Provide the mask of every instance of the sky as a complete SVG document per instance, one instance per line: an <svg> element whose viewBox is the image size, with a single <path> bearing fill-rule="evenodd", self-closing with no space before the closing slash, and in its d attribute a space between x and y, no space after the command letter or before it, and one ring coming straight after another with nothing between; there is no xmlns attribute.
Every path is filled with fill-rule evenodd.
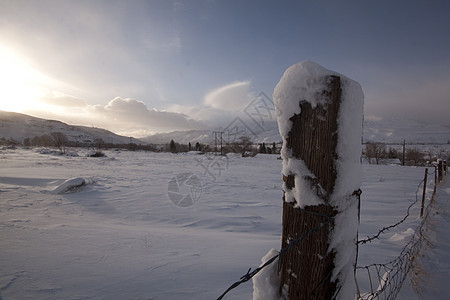
<svg viewBox="0 0 450 300"><path fill-rule="evenodd" d="M311 60L326 68L343 74L360 83L365 95L365 115L413 119L450 126L450 2L446 0L372 1L361 0L347 1L282 1L220 0L174 1L167 0L129 1L0 0L0 110L19 112L74 124L106 128L116 133L140 137L157 132L211 128L225 124L262 92L270 96L286 69L300 61Z"/></svg>

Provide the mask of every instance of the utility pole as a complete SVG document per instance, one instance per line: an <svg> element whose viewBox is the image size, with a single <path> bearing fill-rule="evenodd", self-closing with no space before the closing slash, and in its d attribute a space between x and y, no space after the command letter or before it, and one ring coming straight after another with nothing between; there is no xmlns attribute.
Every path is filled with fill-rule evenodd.
<svg viewBox="0 0 450 300"><path fill-rule="evenodd" d="M217 155L218 149L218 145L220 145L220 154L222 157L223 153L223 132L212 132L214 133L215 145L215 155Z"/></svg>

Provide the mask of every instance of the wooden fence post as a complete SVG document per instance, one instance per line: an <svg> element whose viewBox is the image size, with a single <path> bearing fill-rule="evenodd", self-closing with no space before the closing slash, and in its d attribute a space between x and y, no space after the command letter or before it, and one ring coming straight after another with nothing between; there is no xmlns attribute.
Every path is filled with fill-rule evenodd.
<svg viewBox="0 0 450 300"><path fill-rule="evenodd" d="M405 166L406 152L406 141L404 138L403 142L402 153L402 166Z"/></svg>
<svg viewBox="0 0 450 300"><path fill-rule="evenodd" d="M347 117L342 114L343 85L341 77L333 72L326 76L309 78L310 82L319 81L324 82L322 90L313 92L310 97L320 97L321 101L317 103L310 99L302 99L303 95L290 95L294 99L285 99L286 91L276 89L281 85L285 89L289 89L282 81L286 75L289 79L288 69L275 90L274 99L279 114L278 119L280 128L286 123L284 117L292 115L289 119L291 126L289 131L283 138L283 214L282 249L291 248L280 256L281 276L280 292L291 300L306 299L339 299L339 293L345 280L351 280L350 287L354 287L353 274L349 275L348 268L344 277L336 276L335 257L341 254L331 245L336 228L336 216L344 213L337 200L333 198L339 174L338 163L340 153L338 148L340 136L339 119ZM354 226L354 233L349 242L349 253L355 254L350 260L351 274L356 261L356 236L358 220L359 192L353 191L342 197L342 202L346 202L345 207L352 212L344 217ZM355 159L358 166L360 162L362 123L362 98L360 108L355 109L361 115L356 117L355 126L361 126L360 135L356 137L356 153L360 153ZM282 101L296 101L300 113L286 112ZM305 61L300 67L307 73L317 74L309 70L320 66ZM311 193L321 202L304 205ZM306 172L293 172L292 165L301 164Z"/></svg>
<svg viewBox="0 0 450 300"><path fill-rule="evenodd" d="M422 200L421 208L420 217L423 217L423 213L425 200L426 193L427 183L428 167L427 169L426 167L425 172L423 187L423 191Z"/></svg>
<svg viewBox="0 0 450 300"><path fill-rule="evenodd" d="M328 200L333 190L336 178L336 168L333 162L336 158L337 130L337 117L339 108L341 92L340 91L340 77L331 77L331 82L329 87L330 97L330 105L313 109L308 102L301 104L301 114L292 118L293 126L285 147L291 150L293 156L304 161L306 165L315 175L317 182L310 178L311 182L319 192L323 186L324 190L322 197ZM289 283L289 299L331 299L336 289L336 282L330 282L331 272L334 267L334 252L328 252L329 246L328 242L329 236L334 224L331 222L321 228L319 232L309 235L302 243L298 245L297 249L286 254L283 258L281 273L281 279L284 284ZM334 217L336 211L331 205L325 204L314 206L308 206L302 209L295 208L294 203L283 201L283 216L282 249L286 248L290 242L299 238L301 234L317 226L321 223L327 221L325 216ZM288 189L295 188L295 175L286 175L284 180ZM327 122L322 122L319 117L325 114Z"/></svg>
<svg viewBox="0 0 450 300"><path fill-rule="evenodd" d="M439 160L438 163L438 182L441 182L443 178L443 164L442 160Z"/></svg>
<svg viewBox="0 0 450 300"><path fill-rule="evenodd" d="M433 197L436 193L437 187L438 182L437 179L437 166L434 166L435 171L434 173L435 177L434 175L434 181L435 183L434 182Z"/></svg>

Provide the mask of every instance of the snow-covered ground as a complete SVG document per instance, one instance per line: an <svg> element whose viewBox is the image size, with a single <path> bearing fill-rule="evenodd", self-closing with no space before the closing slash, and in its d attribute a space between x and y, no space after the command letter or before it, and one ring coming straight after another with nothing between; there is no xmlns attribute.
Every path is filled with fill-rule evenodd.
<svg viewBox="0 0 450 300"><path fill-rule="evenodd" d="M77 150L79 156L60 156L20 149L0 151L0 299L215 299L247 272L249 267L256 268L270 248L280 248L282 198L281 185L281 162L276 155L258 155L252 158L233 156L223 158L193 153L182 154L118 151L105 151L107 158L86 157L87 150ZM409 205L416 200L416 192L424 174L424 168L365 165L362 190L360 238L376 234L380 228L393 224L403 218ZM379 240L360 246L358 265L364 266L373 263L383 263L397 256L419 221L420 201L410 209L410 217L401 225L383 234ZM446 275L450 269L448 254L449 240L441 235L449 232L441 228L433 237L435 243L428 250L423 262ZM443 186L438 188L438 198L431 218L437 222L449 223L446 212L450 191L448 187ZM432 274L427 280L425 295L443 295L440 299L448 298L450 294L443 278ZM252 299L252 283L248 282L229 292L224 299ZM404 299L420 299L407 280L399 298ZM361 276L360 288L367 287L367 279Z"/></svg>
<svg viewBox="0 0 450 300"><path fill-rule="evenodd" d="M422 293L423 299L438 299L440 300L449 299L450 295L450 285L448 284L450 265L450 187L447 180L443 185L438 187L436 203L433 207L431 214L430 227L429 234L430 244L423 259L425 267L423 274L424 281L422 285L423 288Z"/></svg>

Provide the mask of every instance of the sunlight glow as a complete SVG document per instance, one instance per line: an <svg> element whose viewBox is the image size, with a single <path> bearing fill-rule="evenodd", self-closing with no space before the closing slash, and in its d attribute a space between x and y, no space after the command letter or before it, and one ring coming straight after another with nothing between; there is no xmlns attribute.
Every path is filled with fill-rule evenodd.
<svg viewBox="0 0 450 300"><path fill-rule="evenodd" d="M45 75L44 75L33 68L23 59L14 52L0 46L0 110L23 112L30 109L38 109L42 107L38 99L43 95L45 84L48 80Z"/></svg>

